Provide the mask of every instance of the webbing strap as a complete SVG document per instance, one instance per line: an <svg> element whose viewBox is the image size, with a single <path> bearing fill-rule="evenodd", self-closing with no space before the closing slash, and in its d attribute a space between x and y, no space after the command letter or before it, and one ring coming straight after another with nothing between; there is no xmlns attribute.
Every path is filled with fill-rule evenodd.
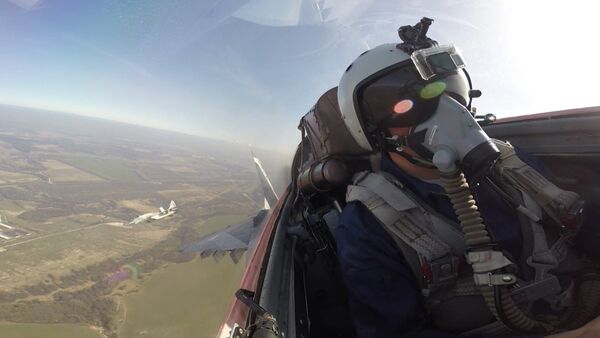
<svg viewBox="0 0 600 338"><path fill-rule="evenodd" d="M398 245L411 269L421 285L431 291L439 289L455 280L458 273L458 260L455 256L464 254L464 239L461 233L451 225L427 212L404 190L399 182L392 183L389 178L377 173L364 172L355 176L355 185L348 186L346 201L351 202L357 201L365 205L378 220Z"/></svg>
<svg viewBox="0 0 600 338"><path fill-rule="evenodd" d="M408 214L403 214L398 220L398 221L390 225L386 225L393 234L400 238L412 248L427 259L428 262L438 259L447 255L451 254L451 250L449 246L443 242L427 228L418 223Z"/></svg>
<svg viewBox="0 0 600 338"><path fill-rule="evenodd" d="M358 201L362 202L393 236L399 238L414 250L429 261L439 258L451 252L449 246L444 243L426 227L421 222L417 222L407 213L400 212L387 203L383 198L366 188L359 186L348 186L347 202ZM414 203L410 204L406 203L404 211L417 207Z"/></svg>
<svg viewBox="0 0 600 338"><path fill-rule="evenodd" d="M365 195L358 194L350 189L350 187L359 187L363 189L359 190L368 197L375 195L382 199L393 208L397 211L403 211L418 207L418 205L404 193L400 189L400 188L392 183L382 175L369 172L363 172L356 175L354 186L350 186L347 194L347 197L356 198L362 202L358 197L364 197Z"/></svg>
<svg viewBox="0 0 600 338"><path fill-rule="evenodd" d="M347 187L347 202L358 201L363 203L384 226L387 230L400 239L428 261L432 261L452 253L450 247L437 237L425 223L426 217L416 221L408 211L419 206L396 186L381 175L369 173L359 175L354 185Z"/></svg>

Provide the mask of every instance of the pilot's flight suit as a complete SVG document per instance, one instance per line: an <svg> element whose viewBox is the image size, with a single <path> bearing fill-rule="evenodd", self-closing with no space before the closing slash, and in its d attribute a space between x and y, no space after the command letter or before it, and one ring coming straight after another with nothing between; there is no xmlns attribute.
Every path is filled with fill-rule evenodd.
<svg viewBox="0 0 600 338"><path fill-rule="evenodd" d="M382 226L371 212L361 202L349 202L343 210L335 235L339 260L344 281L348 290L352 317L359 338L376 338L421 337L426 338L459 337L451 333L441 331L432 326L422 303L421 292L410 269L404 262L403 254L390 235ZM473 188L480 210L494 241L516 258L520 253L522 241L518 216L515 210L489 187L484 184ZM424 182L405 173L396 166L387 156L383 156L381 169L392 175L426 203L448 219L457 221L453 208L442 187L434 183ZM522 159L537 170L543 173L533 159L519 154ZM450 317L465 315L459 312L444 314ZM498 337L491 335L478 335L478 337Z"/></svg>

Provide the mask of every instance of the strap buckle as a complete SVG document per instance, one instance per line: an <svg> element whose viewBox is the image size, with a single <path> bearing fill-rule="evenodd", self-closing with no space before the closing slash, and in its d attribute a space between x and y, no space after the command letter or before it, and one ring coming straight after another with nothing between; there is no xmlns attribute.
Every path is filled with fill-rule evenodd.
<svg viewBox="0 0 600 338"><path fill-rule="evenodd" d="M514 274L493 274L490 272L487 273L476 273L472 276L474 276L474 281L476 285L480 286L487 285L485 286L507 285L511 285L517 282L517 278Z"/></svg>
<svg viewBox="0 0 600 338"><path fill-rule="evenodd" d="M507 258L506 258L502 252L493 250L487 250L483 251L472 251L468 252L467 257L467 261L472 267L475 273L491 272L499 269L514 264Z"/></svg>
<svg viewBox="0 0 600 338"><path fill-rule="evenodd" d="M458 277L461 265L459 257L451 255L447 255L429 262L429 261L424 260L421 266L421 271L423 275L423 278L427 287L427 292L432 292L443 288L454 283Z"/></svg>

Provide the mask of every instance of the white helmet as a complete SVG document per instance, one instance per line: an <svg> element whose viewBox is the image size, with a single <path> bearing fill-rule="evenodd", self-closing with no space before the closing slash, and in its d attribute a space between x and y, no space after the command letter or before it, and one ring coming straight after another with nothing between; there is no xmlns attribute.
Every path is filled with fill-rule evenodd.
<svg viewBox="0 0 600 338"><path fill-rule="evenodd" d="M438 46L434 42L432 47L417 50L409 54L398 44L384 44L363 53L347 68L340 81L338 88L338 99L342 118L351 134L361 148L367 151L375 151L379 146L372 135L375 130L382 128L381 122L386 121L393 116L401 122L399 126L414 126L428 118L437 105L437 100L431 100L444 92L466 106L469 99L470 84L463 70L464 64L457 49L453 46ZM420 96L414 97L415 91L420 91Z"/></svg>

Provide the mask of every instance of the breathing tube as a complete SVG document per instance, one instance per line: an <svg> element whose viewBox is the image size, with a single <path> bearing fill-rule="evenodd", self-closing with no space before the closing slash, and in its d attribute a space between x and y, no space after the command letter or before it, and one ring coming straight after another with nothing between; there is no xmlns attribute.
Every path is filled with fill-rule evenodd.
<svg viewBox="0 0 600 338"><path fill-rule="evenodd" d="M484 252L490 250L493 244L479 211L475 200L472 195L464 175L459 168L451 172L439 172L442 184L451 201L454 210L459 220L466 243L471 252ZM506 293L502 292L504 285L493 285L478 285L479 289L487 305L495 317L510 329L517 332L542 333L549 333L556 329L552 326L528 317L514 302L512 298ZM506 282L510 282L506 276L504 278Z"/></svg>

